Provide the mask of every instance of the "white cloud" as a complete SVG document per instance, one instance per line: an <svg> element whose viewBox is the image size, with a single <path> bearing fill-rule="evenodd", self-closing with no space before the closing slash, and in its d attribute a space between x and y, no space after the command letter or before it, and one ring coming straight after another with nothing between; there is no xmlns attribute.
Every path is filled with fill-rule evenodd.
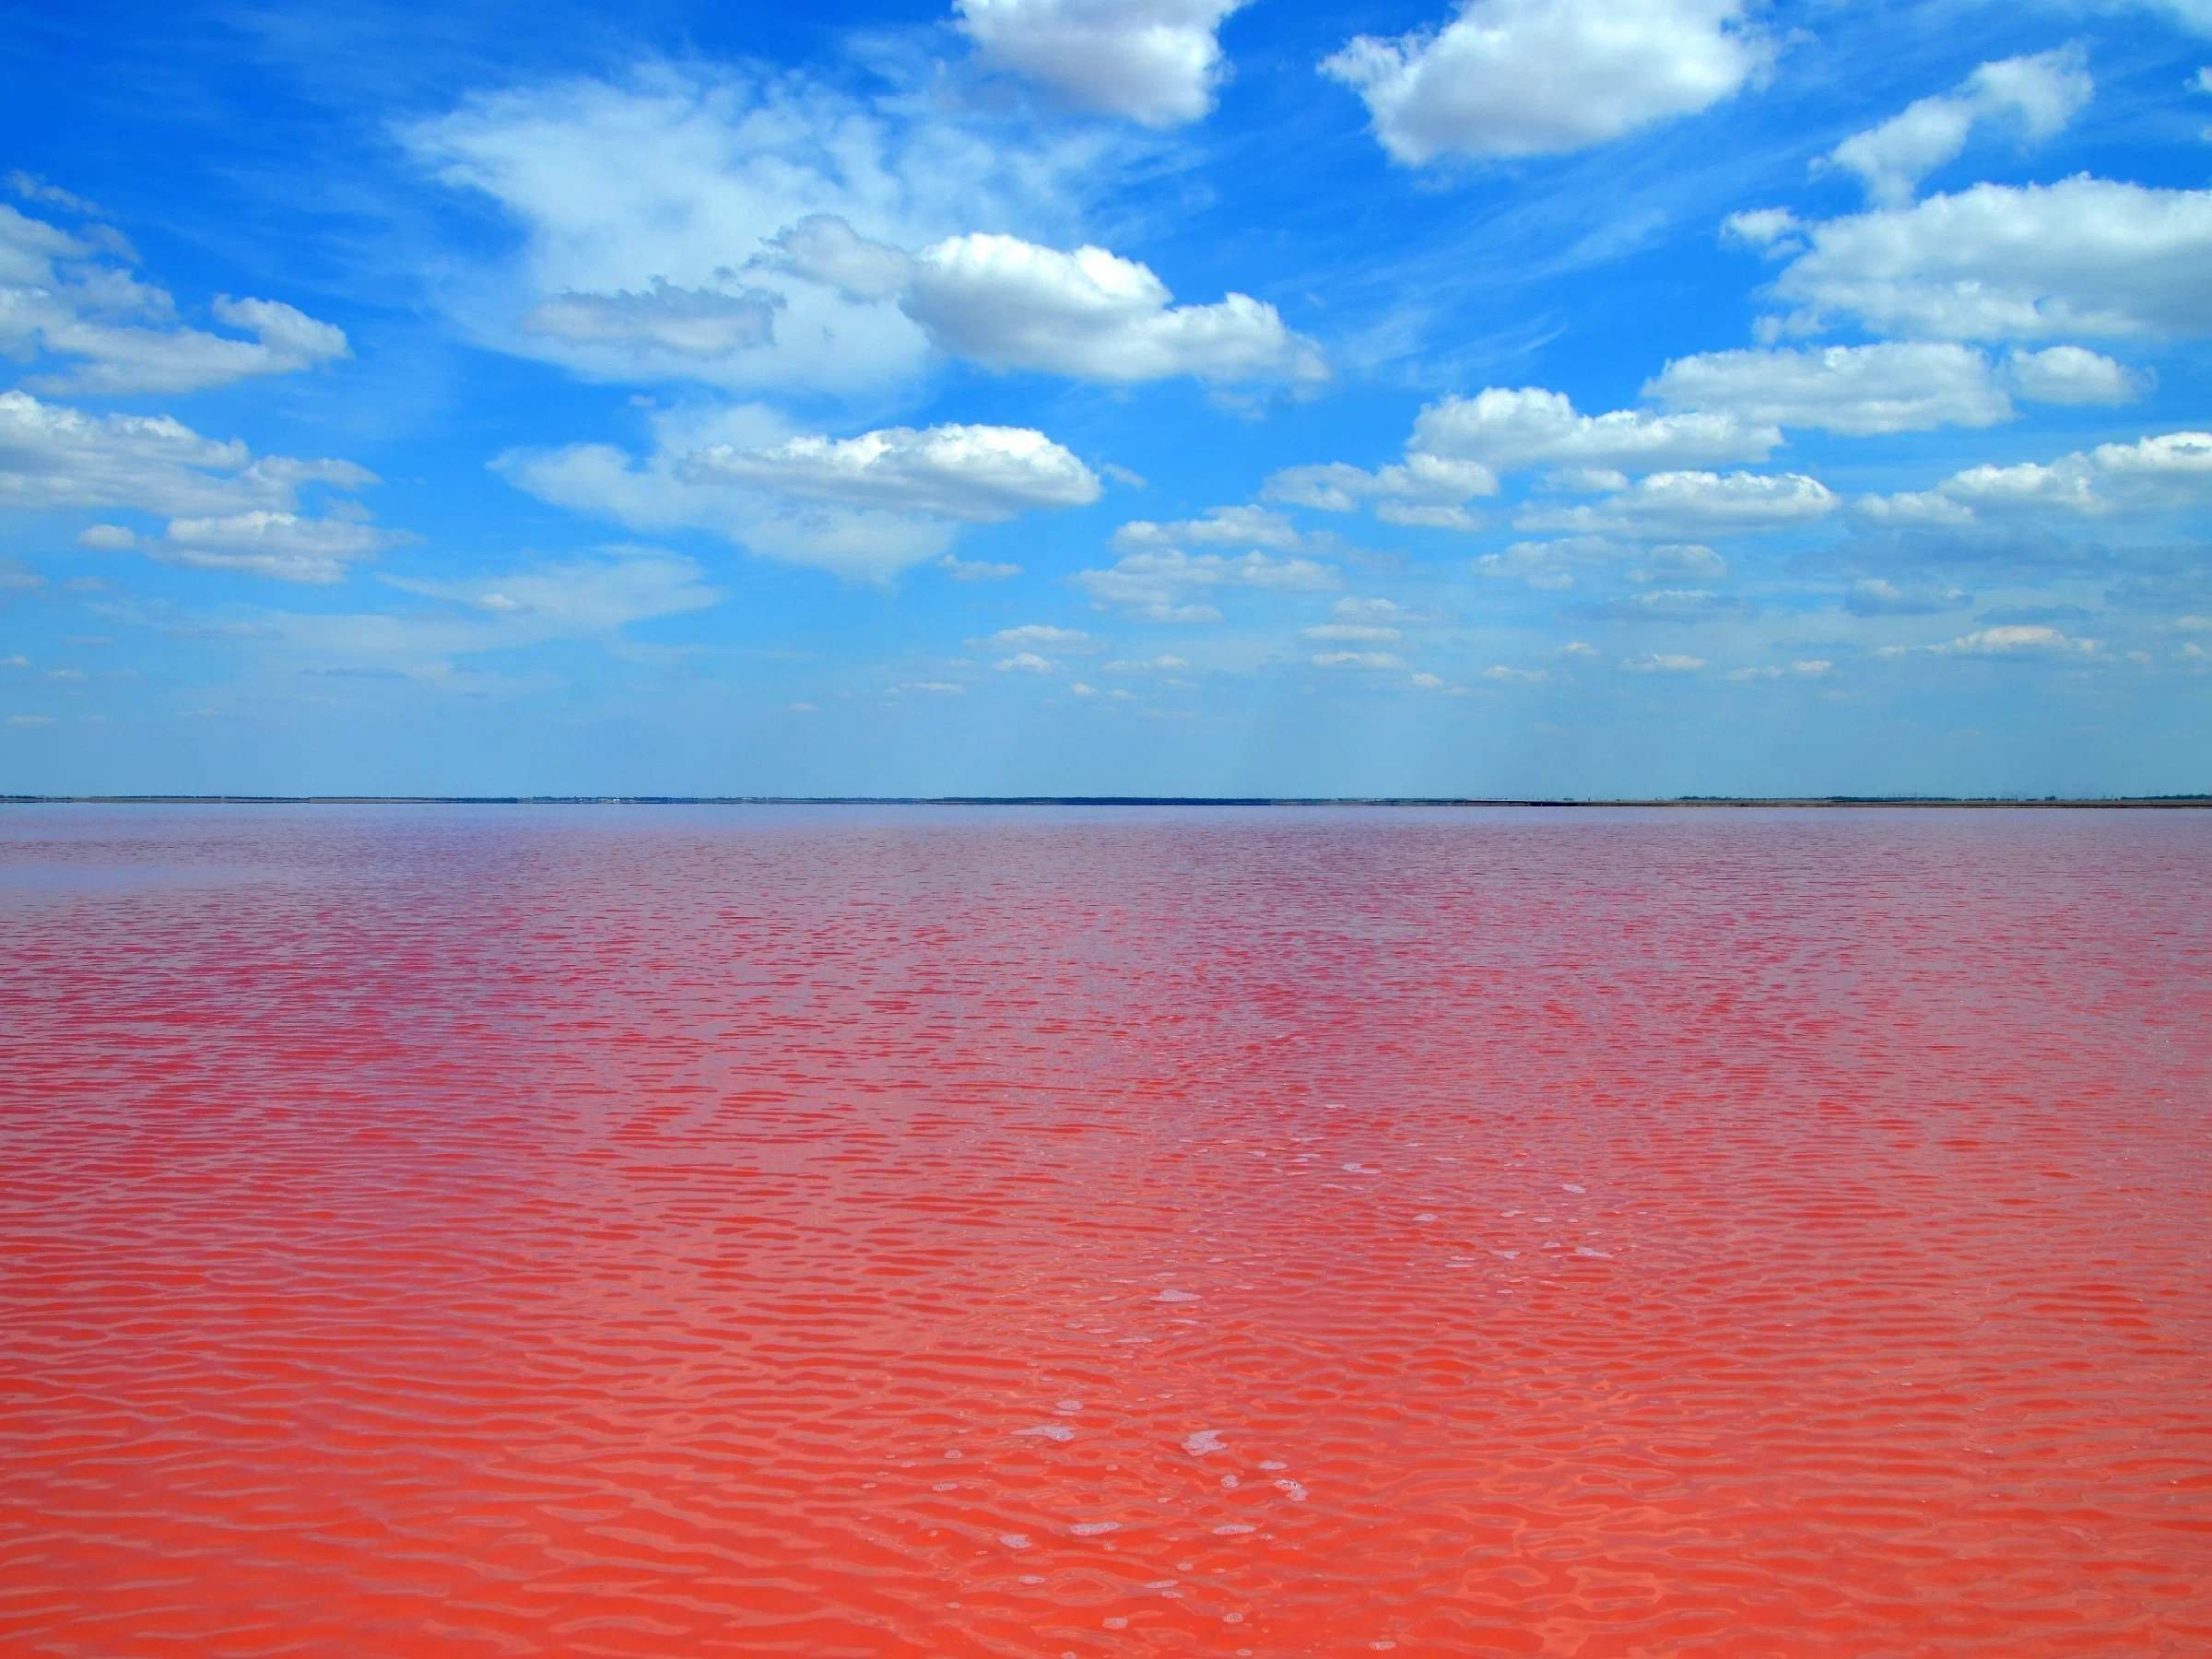
<svg viewBox="0 0 2212 1659"><path fill-rule="evenodd" d="M1124 551L1151 550L1192 544L1291 550L1302 546L1305 538L1283 514L1255 506L1222 506L1210 509L1199 518L1164 523L1142 520L1126 523L1114 532L1113 546Z"/></svg>
<svg viewBox="0 0 2212 1659"><path fill-rule="evenodd" d="M179 323L172 296L133 276L104 238L97 242L0 206L0 354L52 365L24 382L34 392L98 395L190 393L255 377L293 372L351 355L344 332L276 300L218 296L209 308L214 321L248 337L215 334Z"/></svg>
<svg viewBox="0 0 2212 1659"><path fill-rule="evenodd" d="M275 613L248 629L303 670L359 664L382 669L428 686L459 690L500 683L453 668L453 659L615 632L632 622L706 608L723 597L690 559L643 547L608 558L580 559L490 576L449 580L383 578L387 587L431 602L431 608L405 613L323 614Z"/></svg>
<svg viewBox="0 0 2212 1659"><path fill-rule="evenodd" d="M353 490L375 482L374 476L348 462L270 456L255 459L241 441L206 439L169 416L95 415L13 391L0 394L0 508L129 508L164 514L218 515L258 509L290 512L305 486Z"/></svg>
<svg viewBox="0 0 2212 1659"><path fill-rule="evenodd" d="M2006 371L2018 395L2034 401L2063 405L2112 405L2133 401L2143 394L2146 379L2108 357L2077 346L2062 345L2037 351L2012 350L2006 359Z"/></svg>
<svg viewBox="0 0 2212 1659"><path fill-rule="evenodd" d="M1118 115L1152 128L1195 122L1208 112L1226 67L1217 36L1218 26L1245 0L954 0L958 27L972 41L983 63L1041 83L1077 108Z"/></svg>
<svg viewBox="0 0 2212 1659"><path fill-rule="evenodd" d="M1169 289L1147 266L1090 245L1067 253L1003 235L972 233L938 241L917 256L902 306L937 346L996 370L1032 370L1112 383L1127 383L1185 375L1219 382L1263 381L1319 382L1328 373L1318 346L1287 328L1275 307L1237 292L1209 305L1174 305Z"/></svg>
<svg viewBox="0 0 2212 1659"><path fill-rule="evenodd" d="M1686 535L1706 535L1783 529L1812 523L1834 511L1838 499L1822 484L1807 476L1675 471L1648 475L1630 488L1583 507L1525 510L1514 522L1522 528L1589 535L1665 538Z"/></svg>
<svg viewBox="0 0 2212 1659"><path fill-rule="evenodd" d="M1018 564L978 560L966 560L947 553L935 561L937 568L944 571L951 580L962 582L976 582L1006 580L1020 575L1023 568Z"/></svg>
<svg viewBox="0 0 2212 1659"><path fill-rule="evenodd" d="M1401 640L1402 632L1395 627L1365 623L1335 623L1307 627L1300 631L1303 638L1318 641L1366 643L1387 643Z"/></svg>
<svg viewBox="0 0 2212 1659"><path fill-rule="evenodd" d="M2097 653L2102 647L2097 640L2071 637L2049 626L2018 624L1990 627L1926 649L1941 654L1994 656L2039 656Z"/></svg>
<svg viewBox="0 0 2212 1659"><path fill-rule="evenodd" d="M1149 659L1135 660L1119 660L1104 664L1105 671L1115 673L1177 673L1188 671L1191 665L1182 657L1171 654L1161 654Z"/></svg>
<svg viewBox="0 0 2212 1659"><path fill-rule="evenodd" d="M1972 511L1963 503L1936 491L1917 491L1857 498L1852 504L1853 512L1876 524L1912 525L1959 525L1973 522Z"/></svg>
<svg viewBox="0 0 2212 1659"><path fill-rule="evenodd" d="M76 545L90 551L127 551L136 547L138 540L135 533L126 527L103 524L91 525L79 532L76 538Z"/></svg>
<svg viewBox="0 0 2212 1659"><path fill-rule="evenodd" d="M803 74L661 65L616 82L577 79L475 95L443 116L402 127L399 140L416 162L441 182L493 203L522 233L516 252L441 269L441 294L478 343L609 381L695 380L738 391L784 390L813 397L870 394L916 381L929 362L926 335L895 305L907 250L976 229L1055 236L1070 229L1095 182L1110 176L1116 140L1099 132L1018 135L909 87L869 98ZM672 325L667 310L713 312L716 326ZM769 337L756 339L751 322L773 311Z"/></svg>
<svg viewBox="0 0 2212 1659"><path fill-rule="evenodd" d="M1532 684L1547 682L1549 677L1548 673L1541 669L1523 669L1505 665L1493 665L1482 671L1482 677L1497 682Z"/></svg>
<svg viewBox="0 0 2212 1659"><path fill-rule="evenodd" d="M2029 140L2041 141L2060 132L2091 98L2094 88L2077 48L2065 49L1983 64L1952 93L1919 100L1892 119L1844 140L1826 158L1830 164L1859 175L1871 199L1887 207L1909 203L1921 179L1961 153L1972 129L1979 124L2010 123Z"/></svg>
<svg viewBox="0 0 2212 1659"><path fill-rule="evenodd" d="M1577 413L1566 394L1537 388L1492 388L1469 398L1450 396L1420 411L1408 447L1413 453L1477 463L1500 473L1541 465L1649 470L1719 462L1763 460L1783 440L1771 424L1747 423L1728 413L1655 415L1624 409L1594 417Z"/></svg>
<svg viewBox="0 0 2212 1659"><path fill-rule="evenodd" d="M779 435L777 418L764 410L726 410L704 426L670 416L655 420L655 448L641 460L606 445L583 444L548 451L511 450L493 464L510 482L548 501L651 532L690 527L717 534L764 557L829 571L849 578L881 581L915 563L943 557L959 524L998 521L1030 510L1086 504L1100 492L1096 476L1067 450L1029 429L955 425L886 429L848 439ZM1014 572L1004 566L971 567L957 559L950 574L979 579Z"/></svg>
<svg viewBox="0 0 2212 1659"><path fill-rule="evenodd" d="M1492 577L1518 577L1536 589L1564 589L1575 585L1576 571L1586 568L1626 571L1631 580L1641 583L1685 576L1711 581L1727 576L1726 560L1712 547L1699 543L1637 544L1587 534L1548 541L1520 541L1501 551L1482 555L1472 562L1477 573Z"/></svg>
<svg viewBox="0 0 2212 1659"><path fill-rule="evenodd" d="M1494 495L1500 487L1495 471L1480 463L1411 453L1402 461L1371 471L1342 462L1295 466L1277 471L1265 481L1262 493L1268 498L1326 512L1354 512L1363 499L1382 503L1453 507L1473 497Z"/></svg>
<svg viewBox="0 0 2212 1659"><path fill-rule="evenodd" d="M833 504L888 509L968 522L994 522L1031 509L1085 505L1098 499L1101 489L1096 476L1071 453L1032 429L950 424L924 429L890 428L843 440L805 435L769 448L747 451L726 445L711 446L688 457L686 468L709 481L729 480Z"/></svg>
<svg viewBox="0 0 2212 1659"><path fill-rule="evenodd" d="M1620 665L1623 669L1639 673L1687 674L1702 670L1707 665L1704 659L1681 653L1650 653L1623 661Z"/></svg>
<svg viewBox="0 0 2212 1659"><path fill-rule="evenodd" d="M1313 666L1374 671L1401 669L1406 665L1395 653L1336 651L1313 653L1310 659Z"/></svg>
<svg viewBox="0 0 2212 1659"><path fill-rule="evenodd" d="M1083 630L1045 624L1026 624L1001 629L984 639L971 643L1007 650L1041 646L1065 650L1086 650L1093 647L1091 636Z"/></svg>
<svg viewBox="0 0 2212 1659"><path fill-rule="evenodd" d="M1053 665L1045 658L1032 652L1021 652L998 660L994 665L999 671L1041 673L1049 671Z"/></svg>
<svg viewBox="0 0 2212 1659"><path fill-rule="evenodd" d="M647 291L559 295L542 303L522 319L523 329L576 344L623 346L684 357L715 359L771 343L781 297L760 289L741 289L734 293L677 288L657 280Z"/></svg>
<svg viewBox="0 0 2212 1659"><path fill-rule="evenodd" d="M1724 411L1748 422L1859 434L1920 430L1945 425L1982 427L2010 419L2015 412L1986 356L1965 346L1945 343L1894 343L1804 349L1746 349L1720 351L1669 361L1642 393L1668 407Z"/></svg>
<svg viewBox="0 0 2212 1659"><path fill-rule="evenodd" d="M1464 506L1411 503L1388 500L1377 502L1373 511L1378 520L1394 525L1475 534L1486 527L1487 520L1481 515Z"/></svg>
<svg viewBox="0 0 2212 1659"><path fill-rule="evenodd" d="M1361 35L1322 64L1323 72L1352 88L1366 101L1377 136L1394 159L1415 166L1446 156L1504 157L1560 153L1604 142L1653 124L1699 112L1727 98L1765 69L1773 51L1766 37L1747 23L1744 0L1462 0L1457 16L1440 29L1421 29L1391 40Z"/></svg>
<svg viewBox="0 0 2212 1659"><path fill-rule="evenodd" d="M906 251L862 237L843 219L832 214L819 213L807 216L767 241L759 263L771 269L781 269L832 288L849 299L864 301L894 299L905 289L912 272L912 260Z"/></svg>
<svg viewBox="0 0 2212 1659"><path fill-rule="evenodd" d="M1390 599L1345 597L1334 601L1331 613L1341 620L1406 627L1426 626L1442 620L1436 612L1405 606Z"/></svg>
<svg viewBox="0 0 2212 1659"><path fill-rule="evenodd" d="M1958 472L1928 491L1861 499L1853 508L1876 521L1958 524L1967 523L1982 512L2060 510L2088 515L2168 511L2212 499L2212 433L2183 431L2147 437L2129 444L2109 443L2065 455L2052 462L1979 465Z"/></svg>
<svg viewBox="0 0 2212 1659"><path fill-rule="evenodd" d="M1124 607L1151 621L1198 622L1219 620L1220 611L1195 596L1223 589L1293 592L1326 591L1338 585L1330 568L1305 559L1277 559L1255 550L1232 558L1216 554L1191 555L1179 549L1126 554L1109 569L1081 571L1073 578L1099 604Z"/></svg>
<svg viewBox="0 0 2212 1659"><path fill-rule="evenodd" d="M1831 313L1855 318L1874 333L1967 339L2193 335L2212 331L2212 309L2205 305L2203 270L2212 266L2212 191L2162 189L2080 176L2046 185L1977 184L1966 191L1802 227L1810 244L1782 271L1772 288L1778 299L1803 307L1793 326L1824 327Z"/></svg>
<svg viewBox="0 0 2212 1659"><path fill-rule="evenodd" d="M1781 257L1801 251L1804 245L1798 236L1805 227L1794 213L1786 208L1775 207L1733 212L1722 222L1723 240L1741 242L1771 257Z"/></svg>
<svg viewBox="0 0 2212 1659"><path fill-rule="evenodd" d="M254 510L221 516L174 518L169 523L164 539L144 543L145 550L161 561L203 569L233 571L299 582L327 583L344 580L349 563L369 558L401 538L356 520L306 517L289 512Z"/></svg>
<svg viewBox="0 0 2212 1659"><path fill-rule="evenodd" d="M1845 610L1862 617L1928 614L1959 607L1971 602L1971 595L1955 587L1923 585L1903 587L1884 578L1862 578L1853 582L1843 601Z"/></svg>

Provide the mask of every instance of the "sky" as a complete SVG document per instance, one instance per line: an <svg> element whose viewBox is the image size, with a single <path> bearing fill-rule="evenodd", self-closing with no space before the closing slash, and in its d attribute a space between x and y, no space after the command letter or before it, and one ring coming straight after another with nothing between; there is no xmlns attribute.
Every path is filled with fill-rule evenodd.
<svg viewBox="0 0 2212 1659"><path fill-rule="evenodd" d="M2212 0L859 0L847 6L135 5L22 7L0 37L0 793L1483 794L2138 794L2212 787Z"/></svg>

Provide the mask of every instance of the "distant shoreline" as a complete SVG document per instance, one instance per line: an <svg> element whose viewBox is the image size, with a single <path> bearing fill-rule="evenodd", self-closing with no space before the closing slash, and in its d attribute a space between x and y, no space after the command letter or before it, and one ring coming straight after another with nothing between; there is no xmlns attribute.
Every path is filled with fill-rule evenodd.
<svg viewBox="0 0 2212 1659"><path fill-rule="evenodd" d="M1160 807L1277 807L1805 809L2095 809L2212 810L2212 794L2158 796L2057 798L1913 796L1818 796L1805 797L1692 796L1658 798L1418 797L970 796L783 796L538 795L518 796L158 794L55 795L0 794L0 806L732 806Z"/></svg>

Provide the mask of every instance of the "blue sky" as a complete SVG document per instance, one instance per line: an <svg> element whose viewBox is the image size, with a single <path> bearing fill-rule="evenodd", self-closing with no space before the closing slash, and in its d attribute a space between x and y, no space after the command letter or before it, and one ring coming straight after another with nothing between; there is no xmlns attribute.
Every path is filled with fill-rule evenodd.
<svg viewBox="0 0 2212 1659"><path fill-rule="evenodd" d="M12 20L0 63L0 790L18 792L1598 794L2182 791L2212 788L2212 5L1524 0L1295 6L1280 0L990 0L826 8L497 6L48 6Z"/></svg>

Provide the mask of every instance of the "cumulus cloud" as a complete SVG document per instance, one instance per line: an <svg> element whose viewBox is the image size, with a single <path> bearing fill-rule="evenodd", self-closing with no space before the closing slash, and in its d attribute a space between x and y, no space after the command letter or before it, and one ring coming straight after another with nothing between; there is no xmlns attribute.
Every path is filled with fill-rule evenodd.
<svg viewBox="0 0 2212 1659"><path fill-rule="evenodd" d="M2015 411L1986 355L1970 347L1950 343L1891 343L1808 349L1739 349L1703 354L1669 361L1642 392L1668 407L1725 411L1749 422L1859 434L1920 430L1946 425L1982 427L2010 419Z"/></svg>
<svg viewBox="0 0 2212 1659"><path fill-rule="evenodd" d="M125 526L100 524L91 525L79 532L75 539L77 546L90 551L126 551L137 547L138 538L135 532Z"/></svg>
<svg viewBox="0 0 2212 1659"><path fill-rule="evenodd" d="M940 241L916 256L902 306L936 344L958 356L1000 370L1032 370L1115 384L1187 375L1212 382L1282 381L1311 383L1326 378L1327 368L1317 345L1287 328L1275 306L1233 291L1217 304L1180 305L1150 267L1091 245L1066 253L1004 235L973 233Z"/></svg>
<svg viewBox="0 0 2212 1659"><path fill-rule="evenodd" d="M1022 567L1014 563L963 559L947 553L935 561L937 568L945 571L951 580L962 582L1006 581L1022 573Z"/></svg>
<svg viewBox="0 0 2212 1659"><path fill-rule="evenodd" d="M164 514L218 515L255 510L291 512L307 486L354 491L376 481L373 475L349 462L254 455L241 441L206 439L170 416L94 415L13 391L0 394L0 509L126 508Z"/></svg>
<svg viewBox="0 0 2212 1659"><path fill-rule="evenodd" d="M1375 503L1377 508L1431 507L1453 509L1471 498L1497 494L1500 483L1494 470L1479 463L1416 453L1403 460L1371 471L1341 462L1295 466L1277 471L1267 478L1261 492L1267 498L1325 512L1353 512L1364 500Z"/></svg>
<svg viewBox="0 0 2212 1659"><path fill-rule="evenodd" d="M1963 524L1983 512L2062 511L2088 516L2168 511L2212 500L2212 432L2182 431L2143 438L2132 443L2109 443L2063 455L2053 462L1980 465L1957 472L1930 490L1865 498L1854 503L1855 510L1877 522Z"/></svg>
<svg viewBox="0 0 2212 1659"><path fill-rule="evenodd" d="M308 517L289 512L255 510L222 516L174 518L169 524L163 539L144 543L145 550L162 561L203 569L232 571L298 582L328 583L344 580L348 567L403 538L353 519Z"/></svg>
<svg viewBox="0 0 2212 1659"><path fill-rule="evenodd" d="M2037 351L2013 350L2006 359L2006 372L2017 394L2033 401L2061 405L2114 405L2135 400L2146 390L2147 377L2131 371L2111 358L2069 344Z"/></svg>
<svg viewBox="0 0 2212 1659"><path fill-rule="evenodd" d="M1400 629L1385 625L1359 623L1334 623L1309 627L1300 630L1303 638L1318 641L1368 643L1387 643L1398 641L1402 636Z"/></svg>
<svg viewBox="0 0 2212 1659"><path fill-rule="evenodd" d="M1959 608L1971 602L1971 595L1955 587L1928 585L1902 586L1882 578L1863 578L1853 582L1843 601L1843 607L1852 614L1863 617L1921 615Z"/></svg>
<svg viewBox="0 0 2212 1659"><path fill-rule="evenodd" d="M1740 682L1781 679L1786 675L1806 677L1822 677L1833 671L1834 663L1827 659L1802 659L1794 661L1786 666L1771 665L1741 668L1730 671L1724 677L1729 680Z"/></svg>
<svg viewBox="0 0 2212 1659"><path fill-rule="evenodd" d="M1200 517L1172 522L1134 521L1124 524L1114 533L1114 547L1124 551L1147 550L1187 545L1209 545L1290 550L1304 545L1304 535L1282 514L1256 506L1224 506L1212 508Z"/></svg>
<svg viewBox="0 0 2212 1659"><path fill-rule="evenodd" d="M1632 672L1649 674L1686 674L1699 672L1707 666L1706 660L1691 655L1677 653L1649 653L1636 657L1623 660L1620 665L1623 669Z"/></svg>
<svg viewBox="0 0 2212 1659"><path fill-rule="evenodd" d="M735 292L677 288L658 280L647 291L560 295L543 303L523 317L524 329L578 344L626 346L683 357L712 359L769 344L782 297L763 290L744 288Z"/></svg>
<svg viewBox="0 0 2212 1659"><path fill-rule="evenodd" d="M831 288L849 299L865 301L893 299L902 292L911 277L913 262L905 251L860 236L846 220L831 213L812 214L769 239L759 263L771 269L782 269Z"/></svg>
<svg viewBox="0 0 2212 1659"><path fill-rule="evenodd" d="M1030 429L950 424L924 429L890 428L842 439L816 434L774 436L775 418L757 410L723 412L721 442L671 417L658 421L654 451L641 459L607 445L509 451L493 464L511 483L558 505L649 531L695 527L718 534L764 557L821 569L852 578L881 581L915 563L943 557L959 525L1001 521L1027 511L1084 505L1100 493L1097 477L1069 451ZM1002 567L970 567L957 559L949 573L972 580L1013 572ZM727 441L730 429L745 429L738 442Z"/></svg>
<svg viewBox="0 0 2212 1659"><path fill-rule="evenodd" d="M344 332L278 300L218 296L208 309L215 322L237 333L223 335L181 323L173 296L134 276L111 247L0 206L0 353L48 365L24 382L35 392L94 396L185 393L262 376L297 372L351 354Z"/></svg>
<svg viewBox="0 0 2212 1659"><path fill-rule="evenodd" d="M1088 505L1101 491L1098 477L1070 452L1031 429L950 424L924 429L890 428L841 440L808 434L753 452L720 444L698 452L686 462L687 469L708 481L728 480L763 487L783 494L844 505L882 508L967 522L994 522L1031 509Z"/></svg>
<svg viewBox="0 0 2212 1659"><path fill-rule="evenodd" d="M1331 613L1341 621L1372 623L1404 628L1433 625L1445 619L1433 610L1406 606L1382 597L1344 597L1334 601Z"/></svg>
<svg viewBox="0 0 2212 1659"><path fill-rule="evenodd" d="M969 641L973 645L1007 650L1019 650L1041 647L1068 651L1083 651L1095 648L1095 642L1087 631L1046 624L1026 624L1001 629L981 640Z"/></svg>
<svg viewBox="0 0 2212 1659"><path fill-rule="evenodd" d="M2100 641L2069 636L2055 629L2041 625L2015 624L1983 629L1926 649L1940 654L1983 656L2053 656L2094 654L2102 648Z"/></svg>
<svg viewBox="0 0 2212 1659"><path fill-rule="evenodd" d="M1763 460L1783 440L1771 423L1747 422L1728 412L1656 415L1626 409L1592 417L1578 413L1566 394L1539 388L1492 388L1470 397L1447 397L1424 408L1417 418L1408 450L1416 454L1476 463L1500 473L1544 465L1645 471L1720 462Z"/></svg>
<svg viewBox="0 0 2212 1659"><path fill-rule="evenodd" d="M2010 124L2028 140L2043 141L2062 130L2091 98L2094 88L2077 47L1983 64L1952 93L1919 100L1885 123L1843 140L1826 159L1829 165L1858 174L1870 198L1883 206L1898 206L1910 201L1921 179L1961 153L1976 124Z"/></svg>
<svg viewBox="0 0 2212 1659"><path fill-rule="evenodd" d="M1715 581L1727 575L1727 562L1717 551L1700 543L1638 544L1586 534L1555 540L1516 542L1502 551L1482 555L1472 562L1477 573L1496 578L1518 578L1533 588L1557 590L1575 586L1578 572L1586 569L1626 572L1631 580L1642 583L1687 577Z"/></svg>
<svg viewBox="0 0 2212 1659"><path fill-rule="evenodd" d="M1319 592L1335 588L1338 579L1330 568L1306 559L1278 559L1255 550L1233 558L1217 554L1193 555L1178 549L1126 554L1109 569L1079 571L1074 579L1098 604L1125 608L1147 620L1185 623L1220 620L1220 610L1202 596L1234 589L1277 592Z"/></svg>
<svg viewBox="0 0 2212 1659"><path fill-rule="evenodd" d="M1194 122L1209 112L1226 65L1217 35L1220 23L1245 0L955 0L956 22L986 65L1038 82L1077 108L1116 115L1156 129Z"/></svg>
<svg viewBox="0 0 2212 1659"><path fill-rule="evenodd" d="M1321 65L1323 72L1357 91L1368 107L1377 137L1394 160L1413 166L1447 157L1493 158L1562 153L1599 144L1656 123L1701 111L1727 98L1765 69L1774 51L1769 39L1748 22L1744 0L1462 0L1457 16L1442 26L1388 39L1359 35Z"/></svg>
<svg viewBox="0 0 2212 1659"><path fill-rule="evenodd" d="M1047 133L1012 143L999 124L964 117L939 99L863 96L802 73L693 66L648 67L618 81L580 78L476 94L444 114L401 127L398 139L414 162L441 183L493 205L520 233L512 251L452 267L441 290L461 325L480 344L606 381L687 379L741 392L788 391L817 397L872 394L916 381L929 362L929 338L894 302L906 279L905 251L979 228L1053 236L1068 230L1115 150L1110 135Z"/></svg>
<svg viewBox="0 0 2212 1659"><path fill-rule="evenodd" d="M1646 476L1631 487L1592 504L1563 509L1536 508L1524 511L1514 521L1523 529L1656 539L1779 530L1813 523L1834 511L1838 500L1821 482L1803 475L1672 471Z"/></svg>
<svg viewBox="0 0 2212 1659"><path fill-rule="evenodd" d="M1854 319L1874 333L1966 339L2200 335L2212 329L2212 309L2205 305L2202 272L2212 265L2212 191L2165 189L2086 177L2018 187L1982 182L1958 194L1799 227L1806 244L1775 278L1774 296L1801 309L1788 325L1816 331L1836 315Z"/></svg>
<svg viewBox="0 0 2212 1659"><path fill-rule="evenodd" d="M1384 652L1334 651L1313 653L1310 658L1311 664L1316 667L1376 671L1400 669L1406 666L1403 658L1395 653Z"/></svg>

